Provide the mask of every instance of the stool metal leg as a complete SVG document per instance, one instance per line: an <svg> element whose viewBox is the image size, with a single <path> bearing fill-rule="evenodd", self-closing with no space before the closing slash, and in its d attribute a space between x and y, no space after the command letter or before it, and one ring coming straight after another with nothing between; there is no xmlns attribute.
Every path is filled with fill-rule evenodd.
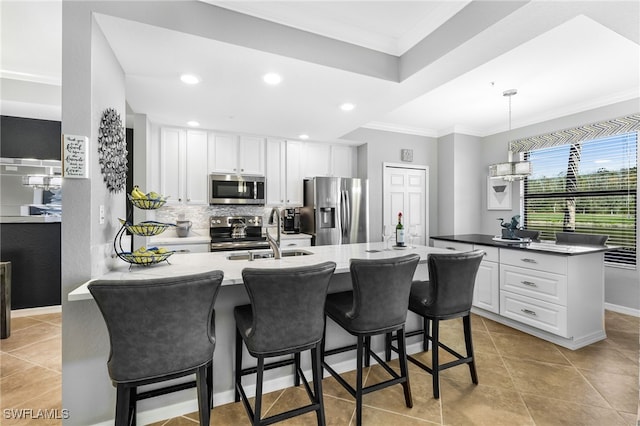
<svg viewBox="0 0 640 426"><path fill-rule="evenodd" d="M357 351L356 358L357 362L356 381L356 426L361 426L362 422L362 409L363 387L363 367L364 337L358 335L357 340Z"/></svg>
<svg viewBox="0 0 640 426"><path fill-rule="evenodd" d="M300 366L300 352L298 352L294 354L294 384L297 388L300 384L300 376L299 372Z"/></svg>
<svg viewBox="0 0 640 426"><path fill-rule="evenodd" d="M213 362L212 362L207 366L206 370L207 382L207 391L209 406L210 410L213 409Z"/></svg>
<svg viewBox="0 0 640 426"><path fill-rule="evenodd" d="M405 332L404 326L397 331L398 346L399 358L400 376L406 379L402 384L403 387L406 405L409 409L413 407L412 397L409 380L406 350Z"/></svg>
<svg viewBox="0 0 640 426"><path fill-rule="evenodd" d="M385 336L385 361L389 362L391 359L391 351L392 337L392 333L386 333Z"/></svg>
<svg viewBox="0 0 640 426"><path fill-rule="evenodd" d="M242 373L242 349L243 343L242 338L238 330L236 329L236 345L235 351L236 349L235 358L235 384L236 382L235 391L235 402L240 402L240 395L238 387L241 383Z"/></svg>
<svg viewBox="0 0 640 426"><path fill-rule="evenodd" d="M364 339L365 348L364 359L364 366L366 367L370 367L370 362L371 358L370 354L371 342L371 336L366 336Z"/></svg>
<svg viewBox="0 0 640 426"><path fill-rule="evenodd" d="M258 357L257 374L256 381L255 402L253 424L255 426L260 426L261 413L262 397L263 384L264 362L264 357L260 356Z"/></svg>
<svg viewBox="0 0 640 426"><path fill-rule="evenodd" d="M423 351L427 352L429 348L428 341L429 343L429 331L430 321L427 317L423 317L423 329L424 333L423 342Z"/></svg>
<svg viewBox="0 0 640 426"><path fill-rule="evenodd" d="M468 315L463 317L463 324L465 339L465 344L467 353L467 357L472 360L468 363L473 384L478 384L477 371L476 373L475 358L473 349L472 338L471 325L470 316Z"/></svg>
<svg viewBox="0 0 640 426"><path fill-rule="evenodd" d="M199 412L200 426L209 426L210 422L210 399L208 385L208 376L207 372L208 366L201 366L196 373L197 393Z"/></svg>
<svg viewBox="0 0 640 426"><path fill-rule="evenodd" d="M325 426L326 423L324 409L324 403L322 391L322 381L321 348L322 343L321 343L311 350L312 364L312 370L314 386L314 392L316 400L319 405L319 408L316 412L318 426Z"/></svg>
<svg viewBox="0 0 640 426"><path fill-rule="evenodd" d="M433 320L431 337L432 345L432 372L433 394L435 399L439 399L439 370L440 372L438 355L439 351L439 322L438 318Z"/></svg>
<svg viewBox="0 0 640 426"><path fill-rule="evenodd" d="M130 426L131 395L131 388L124 384L117 384L116 399L116 409L115 426Z"/></svg>

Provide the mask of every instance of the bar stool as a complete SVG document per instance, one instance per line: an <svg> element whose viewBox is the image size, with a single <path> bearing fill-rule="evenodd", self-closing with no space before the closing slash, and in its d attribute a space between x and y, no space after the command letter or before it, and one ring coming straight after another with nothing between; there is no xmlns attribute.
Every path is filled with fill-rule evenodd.
<svg viewBox="0 0 640 426"><path fill-rule="evenodd" d="M251 304L234 307L234 314L236 323L235 398L237 403L241 397L252 425L268 425L315 410L319 425L325 425L320 352L324 326L324 306L329 283L336 266L335 262L326 262L321 264L295 268L273 269L245 268L242 272L243 280L249 296ZM301 377L312 404L261 419L263 379L264 370L286 366L294 364L294 384L299 387ZM251 407L241 382L242 376L256 373L256 390L254 411ZM313 392L300 367L300 352L311 349L311 359L313 379ZM242 369L243 341L251 355L257 359L257 367ZM265 364L265 358L280 356L293 354L293 358Z"/></svg>
<svg viewBox="0 0 640 426"><path fill-rule="evenodd" d="M428 259L429 281L417 281L412 284L409 302L409 310L423 317L423 329L406 333L406 336L423 335L423 350L428 351L428 341L432 341L432 367L427 366L412 356L406 357L413 363L432 375L433 389L434 398L439 399L439 372L448 368L465 363L469 365L471 377L474 384L478 382L473 351L470 314L476 275L480 264L485 253L481 249L465 253L429 254ZM467 356L465 357L439 341L439 330L440 321L462 317ZM442 348L457 358L456 360L440 365L438 355L438 348ZM390 359L391 350L398 351L400 347L396 348L391 346L391 336L386 338L386 359ZM429 332L429 325L432 321L431 336Z"/></svg>
<svg viewBox="0 0 640 426"><path fill-rule="evenodd" d="M594 234L589 234L570 232L556 232L556 242L563 244L577 244L592 245L596 245L600 246L605 245L609 237L608 235Z"/></svg>
<svg viewBox="0 0 640 426"><path fill-rule="evenodd" d="M136 401L197 386L200 425L209 425L212 405L212 367L215 344L214 305L223 277L223 271L214 271L189 276L143 280L98 280L89 284L88 288L102 313L109 333L111 350L107 364L110 377L117 389L115 426L136 425ZM196 373L196 381L171 385L141 393L136 392L138 386L161 382Z"/></svg>
<svg viewBox="0 0 640 426"><path fill-rule="evenodd" d="M323 365L331 374L356 400L356 425L362 425L362 395L399 383L403 386L406 406L413 407L407 368L407 362L404 341L404 327L406 319L409 294L413 276L419 261L417 253L401 257L388 259L352 259L350 266L353 290L328 295L325 309L326 315L357 339L357 344L329 350L325 350L323 341ZM389 333L397 330L400 359L400 371L399 375L371 350L371 336ZM355 389L324 361L325 357L348 351L356 349L356 385ZM369 366L371 356L391 375L392 379L363 388L363 357L365 366Z"/></svg>

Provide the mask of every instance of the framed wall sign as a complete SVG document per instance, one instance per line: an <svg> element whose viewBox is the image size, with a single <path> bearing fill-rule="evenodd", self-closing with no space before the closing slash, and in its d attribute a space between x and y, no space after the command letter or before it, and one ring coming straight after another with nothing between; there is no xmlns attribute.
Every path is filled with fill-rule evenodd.
<svg viewBox="0 0 640 426"><path fill-rule="evenodd" d="M66 178L88 178L88 164L88 137L75 135L62 135L62 175Z"/></svg>
<svg viewBox="0 0 640 426"><path fill-rule="evenodd" d="M487 210L512 210L512 197L511 190L512 182L497 178L493 178L487 177Z"/></svg>

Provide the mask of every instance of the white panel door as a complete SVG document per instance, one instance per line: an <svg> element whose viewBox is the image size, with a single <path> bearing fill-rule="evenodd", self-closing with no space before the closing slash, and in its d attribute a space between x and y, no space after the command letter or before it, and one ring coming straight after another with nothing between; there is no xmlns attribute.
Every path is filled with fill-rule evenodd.
<svg viewBox="0 0 640 426"><path fill-rule="evenodd" d="M305 142L304 145L305 156L304 167L304 173L303 177L330 176L331 174L331 146L328 144L309 142Z"/></svg>
<svg viewBox="0 0 640 426"><path fill-rule="evenodd" d="M343 145L331 145L331 158L332 176L339 177L355 177L354 156L355 147Z"/></svg>
<svg viewBox="0 0 640 426"><path fill-rule="evenodd" d="M220 173L238 174L237 168L238 166L238 137L234 135L222 134L214 134L213 133L209 150L209 168L211 172Z"/></svg>
<svg viewBox="0 0 640 426"><path fill-rule="evenodd" d="M184 158L181 152L184 146L185 134L184 130L171 128L161 128L160 151L160 186L159 191L163 196L168 197L167 204L180 204L184 195L183 191L184 185L183 176ZM143 191L148 192L151 190L142 189Z"/></svg>
<svg viewBox="0 0 640 426"><path fill-rule="evenodd" d="M264 138L260 137L246 136L240 136L238 156L239 168L239 174L264 175L265 165L264 166L265 157L264 159L265 142Z"/></svg>
<svg viewBox="0 0 640 426"><path fill-rule="evenodd" d="M207 160L207 133L203 131L188 130L186 140L186 167L185 171L186 187L186 199L184 200L187 204L198 205L204 205L208 204L208 183Z"/></svg>
<svg viewBox="0 0 640 426"><path fill-rule="evenodd" d="M305 175L303 174L302 159L303 154L302 150L303 144L297 141L286 141L286 196L285 203L291 207L302 206L303 202L303 180Z"/></svg>
<svg viewBox="0 0 640 426"><path fill-rule="evenodd" d="M408 168L385 165L383 185L383 225L389 225L396 226L398 213L402 212L407 244L409 240L409 233L413 224L419 226L419 237L413 242L423 246L427 240L428 233L427 184L427 168Z"/></svg>
<svg viewBox="0 0 640 426"><path fill-rule="evenodd" d="M285 161L285 146L286 142L282 140L272 139L267 139L266 146L266 204L270 206L277 205L283 205L285 202L286 178Z"/></svg>

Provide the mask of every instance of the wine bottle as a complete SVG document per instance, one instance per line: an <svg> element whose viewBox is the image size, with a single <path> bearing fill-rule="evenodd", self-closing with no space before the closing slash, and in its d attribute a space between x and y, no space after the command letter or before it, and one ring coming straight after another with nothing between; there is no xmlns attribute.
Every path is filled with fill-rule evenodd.
<svg viewBox="0 0 640 426"><path fill-rule="evenodd" d="M400 211L398 214L398 222L396 226L396 245L399 247L404 247L405 245L405 234L404 227L402 223L402 214Z"/></svg>

